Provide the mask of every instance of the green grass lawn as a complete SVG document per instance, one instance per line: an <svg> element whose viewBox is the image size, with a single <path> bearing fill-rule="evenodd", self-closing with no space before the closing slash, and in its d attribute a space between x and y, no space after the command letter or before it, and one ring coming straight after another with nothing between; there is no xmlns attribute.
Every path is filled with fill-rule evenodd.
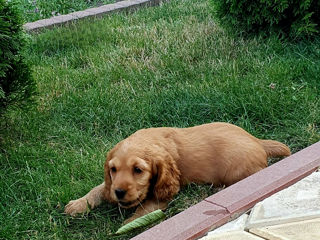
<svg viewBox="0 0 320 240"><path fill-rule="evenodd" d="M274 38L246 40L229 36L213 22L207 0L173 0L158 7L143 9L135 13L110 15L100 20L82 21L74 25L47 31L38 35L31 36L32 42L28 53L34 65L33 70L39 92L36 98L37 105L29 111L11 110L1 122L0 144L0 239L128 239L139 232L123 236L111 236L133 210L120 210L116 207L106 204L84 215L74 218L63 215L63 210L68 201L84 195L93 187L103 181L103 165L106 152L119 141L140 128L163 126L186 127L216 121L227 121L242 127L259 138L270 138L285 142L295 152L320 140L320 39L291 43ZM171 203L165 214L171 216L217 191L209 186L187 186Z"/></svg>
<svg viewBox="0 0 320 240"><path fill-rule="evenodd" d="M67 14L73 12L86 9L92 7L96 7L101 5L106 4L117 2L117 0L14 0L22 11L24 13L23 16L26 22L32 22L41 19L48 18L59 15L63 14Z"/></svg>

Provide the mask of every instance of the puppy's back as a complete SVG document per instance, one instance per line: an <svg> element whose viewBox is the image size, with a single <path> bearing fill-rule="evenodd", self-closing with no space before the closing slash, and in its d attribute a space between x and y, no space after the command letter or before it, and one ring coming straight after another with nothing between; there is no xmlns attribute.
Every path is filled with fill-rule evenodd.
<svg viewBox="0 0 320 240"><path fill-rule="evenodd" d="M266 167L267 167L267 156L285 156L290 154L289 148L280 142L269 140L261 140L253 136L241 128L231 124L217 122L184 129L182 129L184 140L180 150L182 156L179 164L182 174L186 176L185 182L194 182L220 184L230 185Z"/></svg>

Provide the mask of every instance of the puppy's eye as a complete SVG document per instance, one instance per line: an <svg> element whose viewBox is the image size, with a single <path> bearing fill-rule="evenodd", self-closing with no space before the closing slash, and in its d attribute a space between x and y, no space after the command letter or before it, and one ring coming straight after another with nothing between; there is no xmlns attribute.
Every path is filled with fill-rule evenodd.
<svg viewBox="0 0 320 240"><path fill-rule="evenodd" d="M135 171L133 172L138 174L142 172L142 170L140 168L136 167L135 166L133 170Z"/></svg>
<svg viewBox="0 0 320 240"><path fill-rule="evenodd" d="M111 172L115 173L116 172L116 168L114 167L112 167L110 168Z"/></svg>

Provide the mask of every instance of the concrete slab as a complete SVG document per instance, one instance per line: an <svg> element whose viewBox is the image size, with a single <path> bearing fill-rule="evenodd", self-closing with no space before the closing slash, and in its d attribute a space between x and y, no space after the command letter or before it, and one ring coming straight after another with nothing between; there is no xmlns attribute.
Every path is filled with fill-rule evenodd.
<svg viewBox="0 0 320 240"><path fill-rule="evenodd" d="M277 193L257 204L255 206L252 210L246 227L247 229L284 223L320 217L320 172L314 172L314 173L291 186Z"/></svg>
<svg viewBox="0 0 320 240"><path fill-rule="evenodd" d="M104 14L111 11L115 10L122 7L120 6L122 5L116 4L107 4L109 5L104 5L99 7L93 8L89 8L84 11L90 12L95 14L93 15L97 15Z"/></svg>
<svg viewBox="0 0 320 240"><path fill-rule="evenodd" d="M73 21L76 19L72 16L74 15L68 14L64 15L62 15L54 17L55 23L59 25L67 22Z"/></svg>
<svg viewBox="0 0 320 240"><path fill-rule="evenodd" d="M36 22L40 23L44 28L52 27L55 23L55 19L53 18L47 18L49 19L43 19Z"/></svg>
<svg viewBox="0 0 320 240"><path fill-rule="evenodd" d="M135 4L138 4L134 1L126 0L128 1L121 1L117 3L123 7L130 7Z"/></svg>
<svg viewBox="0 0 320 240"><path fill-rule="evenodd" d="M26 30L27 31L35 31L40 29L44 27L42 23L41 25L41 21L40 23L38 22L31 22L26 24L25 23L24 27Z"/></svg>
<svg viewBox="0 0 320 240"><path fill-rule="evenodd" d="M210 236L205 237L200 239L201 240L262 240L264 239L259 237L244 231L234 231L232 232L228 232L217 234Z"/></svg>
<svg viewBox="0 0 320 240"><path fill-rule="evenodd" d="M249 215L247 214L243 214L238 218L208 233L208 236L211 236L216 234L221 233L232 231L242 231L245 229L247 218L248 220Z"/></svg>
<svg viewBox="0 0 320 240"><path fill-rule="evenodd" d="M276 240L320 240L320 218L309 220L297 222L278 225L260 228L254 229L250 229L250 232L262 237L263 239Z"/></svg>
<svg viewBox="0 0 320 240"><path fill-rule="evenodd" d="M80 19L94 16L94 13L87 11L76 11L78 12L70 13L70 15L71 15L76 19Z"/></svg>

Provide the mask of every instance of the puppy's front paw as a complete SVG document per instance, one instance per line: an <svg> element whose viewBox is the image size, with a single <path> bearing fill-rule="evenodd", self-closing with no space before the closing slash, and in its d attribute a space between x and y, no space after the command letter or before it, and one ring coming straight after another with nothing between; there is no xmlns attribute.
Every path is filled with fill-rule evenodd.
<svg viewBox="0 0 320 240"><path fill-rule="evenodd" d="M65 208L64 212L69 215L74 216L79 213L83 213L89 210L87 202L87 200L83 198L82 198L75 200L71 200L65 207Z"/></svg>

